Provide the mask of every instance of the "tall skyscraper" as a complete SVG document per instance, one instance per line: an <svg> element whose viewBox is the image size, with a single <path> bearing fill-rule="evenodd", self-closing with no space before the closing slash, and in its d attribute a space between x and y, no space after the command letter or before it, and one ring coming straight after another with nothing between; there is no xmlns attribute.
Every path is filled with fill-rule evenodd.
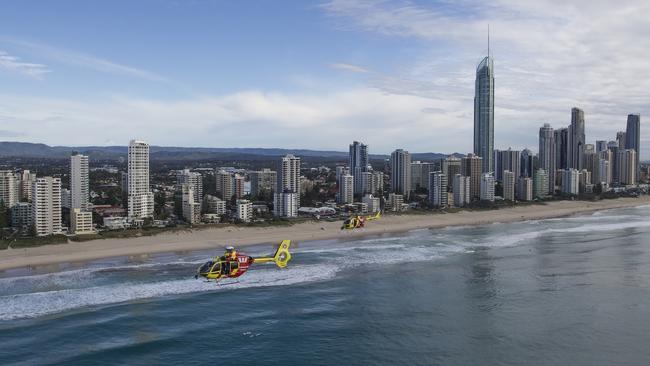
<svg viewBox="0 0 650 366"><path fill-rule="evenodd" d="M153 217L154 207L154 194L150 191L149 178L149 146L145 141L131 140L128 149L128 215L130 219L136 219Z"/></svg>
<svg viewBox="0 0 650 366"><path fill-rule="evenodd" d="M409 197L411 189L411 156L409 152L401 149L396 149L391 155L391 188L393 193L402 194L407 201Z"/></svg>
<svg viewBox="0 0 650 366"><path fill-rule="evenodd" d="M473 154L469 154L461 159L461 175L469 177L470 185L470 195L469 199L472 200L478 199L480 197L481 187L481 174L483 165L482 163L483 159L480 157Z"/></svg>
<svg viewBox="0 0 650 366"><path fill-rule="evenodd" d="M364 195L364 187L362 183L362 173L368 171L369 162L368 155L368 146L355 140L349 147L349 166L351 174L354 178L354 194L359 195Z"/></svg>
<svg viewBox="0 0 650 366"><path fill-rule="evenodd" d="M281 192L288 190L298 193L300 192L300 158L290 154L288 154L282 158L279 165L277 181L278 185L277 192Z"/></svg>
<svg viewBox="0 0 650 366"><path fill-rule="evenodd" d="M627 140L625 131L618 131L616 135L616 139L617 145L619 150L622 150L626 148L626 140Z"/></svg>
<svg viewBox="0 0 650 366"><path fill-rule="evenodd" d="M502 182L503 180L503 172L507 170L513 172L516 178L520 176L520 165L521 155L520 151L509 148L508 150L496 150L495 172L496 180Z"/></svg>
<svg viewBox="0 0 650 366"><path fill-rule="evenodd" d="M437 207L443 207L447 206L448 202L447 181L447 175L441 171L437 171L429 173L429 188L428 186L429 194L429 201L432 206Z"/></svg>
<svg viewBox="0 0 650 366"><path fill-rule="evenodd" d="M596 143L596 151L597 153L600 152L607 150L607 141L603 140L597 140Z"/></svg>
<svg viewBox="0 0 650 366"><path fill-rule="evenodd" d="M274 195L274 215L282 217L296 217L300 206L300 158L290 154L288 154L280 160L278 168L277 185L277 189Z"/></svg>
<svg viewBox="0 0 650 366"><path fill-rule="evenodd" d="M70 158L70 182L71 204L71 209L79 208L84 211L89 209L89 165L88 156L73 152Z"/></svg>
<svg viewBox="0 0 650 366"><path fill-rule="evenodd" d="M61 215L61 183L59 178L47 177L40 177L35 180L32 187L32 221L37 236L44 236L58 234L62 234Z"/></svg>
<svg viewBox="0 0 650 366"><path fill-rule="evenodd" d="M474 109L474 154L482 158L482 172L486 173L494 171L493 151L494 149L494 72L493 60L489 54L489 45L488 47L488 54L479 64L476 71Z"/></svg>
<svg viewBox="0 0 650 366"><path fill-rule="evenodd" d="M569 128L569 143L568 149L569 155L568 164L569 168L580 170L583 170L583 160L585 141L585 126L584 113L581 109L574 107L571 112L571 124Z"/></svg>
<svg viewBox="0 0 650 366"><path fill-rule="evenodd" d="M534 154L530 150L526 148L521 151L520 164L520 177L527 177L532 178L533 174L534 164L533 165L534 159Z"/></svg>
<svg viewBox="0 0 650 366"><path fill-rule="evenodd" d="M555 165L557 170L563 169L567 169L569 162L569 128L561 128L554 131L555 153L555 157L556 161Z"/></svg>
<svg viewBox="0 0 650 366"><path fill-rule="evenodd" d="M556 135L550 124L546 123L539 129L539 167L547 172L548 188L547 193L553 194L555 190L556 152L557 152L555 139Z"/></svg>
<svg viewBox="0 0 650 366"><path fill-rule="evenodd" d="M0 170L0 205L8 209L16 205L20 200L20 190L18 177L13 171L9 170Z"/></svg>
<svg viewBox="0 0 650 366"><path fill-rule="evenodd" d="M626 140L625 149L634 149L636 153L637 167L637 172L636 177L638 181L640 174L640 114L629 114L627 118L626 136Z"/></svg>

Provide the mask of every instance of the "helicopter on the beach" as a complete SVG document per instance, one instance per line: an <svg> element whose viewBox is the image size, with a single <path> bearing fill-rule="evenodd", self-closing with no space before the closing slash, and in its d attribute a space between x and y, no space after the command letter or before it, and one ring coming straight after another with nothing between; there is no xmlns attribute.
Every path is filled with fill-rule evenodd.
<svg viewBox="0 0 650 366"><path fill-rule="evenodd" d="M381 216L381 210L375 215L369 216L365 216L356 215L349 218L344 221L341 227L341 230L352 230L362 228L365 226L366 221L378 220Z"/></svg>
<svg viewBox="0 0 650 366"><path fill-rule="evenodd" d="M212 260L205 263L198 268L195 278L203 277L209 280L218 280L226 278L236 278L242 276L249 269L252 264L274 262L279 268L285 268L292 257L289 249L291 245L291 240L283 240L278 247L274 255L270 257L255 258L238 252L232 246L226 247L226 251L224 255L220 257L216 257Z"/></svg>

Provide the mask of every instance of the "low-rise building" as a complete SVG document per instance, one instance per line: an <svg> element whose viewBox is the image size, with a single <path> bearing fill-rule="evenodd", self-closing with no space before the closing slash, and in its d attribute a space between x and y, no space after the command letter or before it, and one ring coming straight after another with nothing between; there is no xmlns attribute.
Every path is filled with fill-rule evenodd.
<svg viewBox="0 0 650 366"><path fill-rule="evenodd" d="M236 213L237 219L243 222L247 223L251 221L253 216L252 207L252 203L248 200L241 199L236 201Z"/></svg>
<svg viewBox="0 0 650 366"><path fill-rule="evenodd" d="M93 226L93 221L92 212L83 210L79 208L73 208L70 213L71 233L76 235L91 234L95 233Z"/></svg>

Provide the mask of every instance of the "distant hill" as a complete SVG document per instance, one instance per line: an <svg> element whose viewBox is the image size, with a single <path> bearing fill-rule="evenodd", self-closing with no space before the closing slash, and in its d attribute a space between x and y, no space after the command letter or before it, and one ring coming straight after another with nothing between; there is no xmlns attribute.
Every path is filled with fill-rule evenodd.
<svg viewBox="0 0 650 366"><path fill-rule="evenodd" d="M196 160L219 159L245 159L270 158L292 154L302 157L315 159L322 158L327 160L342 159L347 159L348 152L299 149L262 148L219 148L151 146L150 151L151 160ZM56 146L51 146L44 144L20 142L0 142L0 157L51 158L56 159L67 158L73 150L88 155L96 159L118 159L127 155L127 146L80 146L76 147ZM429 161L442 158L449 154L431 153L415 153L411 155L413 160ZM390 155L371 154L370 158L374 160L387 159Z"/></svg>

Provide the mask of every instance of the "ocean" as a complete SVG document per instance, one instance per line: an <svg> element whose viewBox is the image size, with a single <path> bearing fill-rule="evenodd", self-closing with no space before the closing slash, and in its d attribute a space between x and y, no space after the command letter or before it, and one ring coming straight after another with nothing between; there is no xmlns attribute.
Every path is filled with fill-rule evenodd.
<svg viewBox="0 0 650 366"><path fill-rule="evenodd" d="M217 284L193 279L196 267L216 252L188 252L103 260L85 263L0 272L0 365L470 365L650 365L650 206L634 208L616 209L567 218L416 231L352 240L343 231L339 240L297 243L290 267L281 270L271 265L258 265L238 280ZM241 249L254 257L273 252L271 244Z"/></svg>

